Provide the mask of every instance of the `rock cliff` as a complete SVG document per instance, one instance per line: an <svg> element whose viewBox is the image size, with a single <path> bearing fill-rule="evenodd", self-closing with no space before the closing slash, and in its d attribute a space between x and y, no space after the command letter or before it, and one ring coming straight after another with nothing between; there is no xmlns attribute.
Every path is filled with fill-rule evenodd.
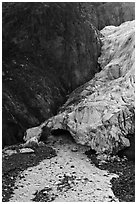
<svg viewBox="0 0 137 204"><path fill-rule="evenodd" d="M98 21L98 29L100 30L106 26L110 25L114 25L117 26L124 22L134 20L135 18L135 3L133 2L106 2L108 3L101 4L97 7L97 11Z"/></svg>
<svg viewBox="0 0 137 204"><path fill-rule="evenodd" d="M95 73L99 71L99 67L97 65L97 59L100 54L100 42L98 30L82 16L79 3L21 3L3 3L3 85L3 145L13 144L22 139L23 135L23 131L27 128L38 125L45 120L57 113L58 107L64 103L68 94L77 87L93 77Z"/></svg>
<svg viewBox="0 0 137 204"><path fill-rule="evenodd" d="M122 24L118 27L112 26L105 27L101 32L102 36L102 51L98 61L101 65L102 71L96 74L94 78L72 92L67 101L63 106L57 115L51 118L39 127L36 128L40 131L44 125L53 130L61 129L69 131L77 143L89 146L98 153L115 153L124 148L130 146L129 140L134 138L128 138L134 135L135 129L135 105L134 103L135 91L134 87L135 83L135 35L135 24L133 20ZM36 134L36 129L32 129L31 130L31 134L26 134L26 140L33 135L40 137L40 134ZM29 129L27 133L30 133Z"/></svg>
<svg viewBox="0 0 137 204"><path fill-rule="evenodd" d="M134 20L135 18L135 3L133 2L94 2L90 2L85 3L81 3L82 11L83 9L83 14L94 26L100 30L109 25L113 25L117 26L124 22Z"/></svg>

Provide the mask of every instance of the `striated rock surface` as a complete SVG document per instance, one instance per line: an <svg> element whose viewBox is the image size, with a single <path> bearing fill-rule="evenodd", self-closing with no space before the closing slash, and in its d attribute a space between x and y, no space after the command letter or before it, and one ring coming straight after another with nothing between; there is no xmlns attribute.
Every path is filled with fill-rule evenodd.
<svg viewBox="0 0 137 204"><path fill-rule="evenodd" d="M105 27L101 32L103 36L102 39L103 46L102 47L102 53L98 61L100 63L102 70L100 73L96 74L94 78L82 86L73 91L69 98L58 114L44 123L52 130L61 129L69 131L77 143L90 146L90 147L98 152L115 153L124 148L130 145L128 134L133 135L135 131L135 106L134 101L135 91L134 87L135 81L135 72L134 68L135 64L135 40L134 42L135 28L135 21L130 21L122 24L118 27L112 26Z"/></svg>
<svg viewBox="0 0 137 204"><path fill-rule="evenodd" d="M12 2L10 3L3 3L3 79L3 145L13 144L19 142L23 137L23 133L24 129L38 125L50 117L56 114L58 107L66 101L66 95L68 94L77 87L93 77L95 73L99 71L99 67L97 65L97 59L100 53L100 46L99 33L96 28L83 17L82 14L79 3L44 3L40 2L38 3L20 2L16 3Z"/></svg>
<svg viewBox="0 0 137 204"><path fill-rule="evenodd" d="M113 25L117 26L124 22L134 20L135 18L135 2L87 2L83 3L82 1L81 5L82 11L83 9L83 14L85 17L87 19L97 28L100 30L109 25Z"/></svg>
<svg viewBox="0 0 137 204"><path fill-rule="evenodd" d="M110 25L114 25L117 26L124 22L134 20L135 18L135 2L108 2L106 3L100 3L97 8L96 11L98 19L98 29L100 30L106 26ZM94 4L95 6L95 3Z"/></svg>

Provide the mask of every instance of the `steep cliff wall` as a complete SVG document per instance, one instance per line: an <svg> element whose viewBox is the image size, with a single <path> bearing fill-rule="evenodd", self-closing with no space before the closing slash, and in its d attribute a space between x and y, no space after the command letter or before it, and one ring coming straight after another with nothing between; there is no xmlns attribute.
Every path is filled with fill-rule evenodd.
<svg viewBox="0 0 137 204"><path fill-rule="evenodd" d="M111 25L119 26L122 23L127 21L131 21L135 19L135 3L133 2L107 2L109 3L100 4L97 8L98 23L98 29L100 30L106 26Z"/></svg>
<svg viewBox="0 0 137 204"><path fill-rule="evenodd" d="M81 3L82 11L83 9L83 14L94 26L100 30L104 28L105 26L112 25L118 26L122 23L128 21L134 20L135 18L135 3L133 2L94 2L89 2L85 3Z"/></svg>
<svg viewBox="0 0 137 204"><path fill-rule="evenodd" d="M99 71L99 67L97 65L97 59L100 53L100 41L98 36L99 34L95 27L84 18L82 14L80 3L21 3L3 3L3 70L3 137L3 144L5 145L15 143L22 138L24 129L34 126L39 124L53 115L55 115L59 106L66 100L66 95L77 87L93 77L95 73Z"/></svg>

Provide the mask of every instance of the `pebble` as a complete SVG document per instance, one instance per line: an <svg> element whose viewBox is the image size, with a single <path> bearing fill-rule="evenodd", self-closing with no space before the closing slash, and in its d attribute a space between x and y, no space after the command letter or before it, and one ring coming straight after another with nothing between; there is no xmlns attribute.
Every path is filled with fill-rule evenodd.
<svg viewBox="0 0 137 204"><path fill-rule="evenodd" d="M103 189L98 188L95 190L101 190Z"/></svg>
<svg viewBox="0 0 137 204"><path fill-rule="evenodd" d="M32 171L32 169L28 169L28 171ZM26 173L25 175L27 175Z"/></svg>
<svg viewBox="0 0 137 204"><path fill-rule="evenodd" d="M70 150L73 152L77 152L78 150L78 148L76 147L74 147Z"/></svg>
<svg viewBox="0 0 137 204"><path fill-rule="evenodd" d="M69 184L73 183L69 180L68 179L68 184Z"/></svg>
<svg viewBox="0 0 137 204"><path fill-rule="evenodd" d="M64 176L62 175L57 176L60 178L61 178Z"/></svg>
<svg viewBox="0 0 137 204"><path fill-rule="evenodd" d="M41 192L46 195L47 193L46 189L45 191Z"/></svg>
<svg viewBox="0 0 137 204"><path fill-rule="evenodd" d="M64 174L68 177L71 177L71 174L70 173L66 173Z"/></svg>
<svg viewBox="0 0 137 204"><path fill-rule="evenodd" d="M72 174L76 174L75 170L74 172L73 170Z"/></svg>
<svg viewBox="0 0 137 204"><path fill-rule="evenodd" d="M24 175L22 174L19 175L20 178L24 178Z"/></svg>

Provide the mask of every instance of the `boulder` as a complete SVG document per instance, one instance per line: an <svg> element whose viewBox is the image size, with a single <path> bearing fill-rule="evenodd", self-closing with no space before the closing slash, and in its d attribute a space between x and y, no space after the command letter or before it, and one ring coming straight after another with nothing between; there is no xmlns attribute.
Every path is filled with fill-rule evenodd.
<svg viewBox="0 0 137 204"><path fill-rule="evenodd" d="M26 154L30 153L28 154L33 153L34 153L34 150L30 148L22 148L21 150L20 148L20 153L24 154L28 153Z"/></svg>
<svg viewBox="0 0 137 204"><path fill-rule="evenodd" d="M23 139L25 142L33 138L36 138L39 142L42 133L43 129L42 130L43 125L40 125L40 126L27 129L24 135Z"/></svg>
<svg viewBox="0 0 137 204"><path fill-rule="evenodd" d="M39 146L39 141L37 137L33 137L29 139L25 142L27 143L22 144L21 147L24 148L38 148Z"/></svg>
<svg viewBox="0 0 137 204"><path fill-rule="evenodd" d="M105 27L101 32L103 36L102 39L102 53L98 60L102 69L101 72L96 74L94 78L72 92L67 101L56 116L53 117L48 120L47 125L51 130L62 129L69 131L77 143L89 146L98 153L115 153L124 148L130 146L129 140L127 137L128 134L134 134L135 130L135 87L134 89L135 81L135 21L130 21L124 23L117 27L113 26Z"/></svg>

